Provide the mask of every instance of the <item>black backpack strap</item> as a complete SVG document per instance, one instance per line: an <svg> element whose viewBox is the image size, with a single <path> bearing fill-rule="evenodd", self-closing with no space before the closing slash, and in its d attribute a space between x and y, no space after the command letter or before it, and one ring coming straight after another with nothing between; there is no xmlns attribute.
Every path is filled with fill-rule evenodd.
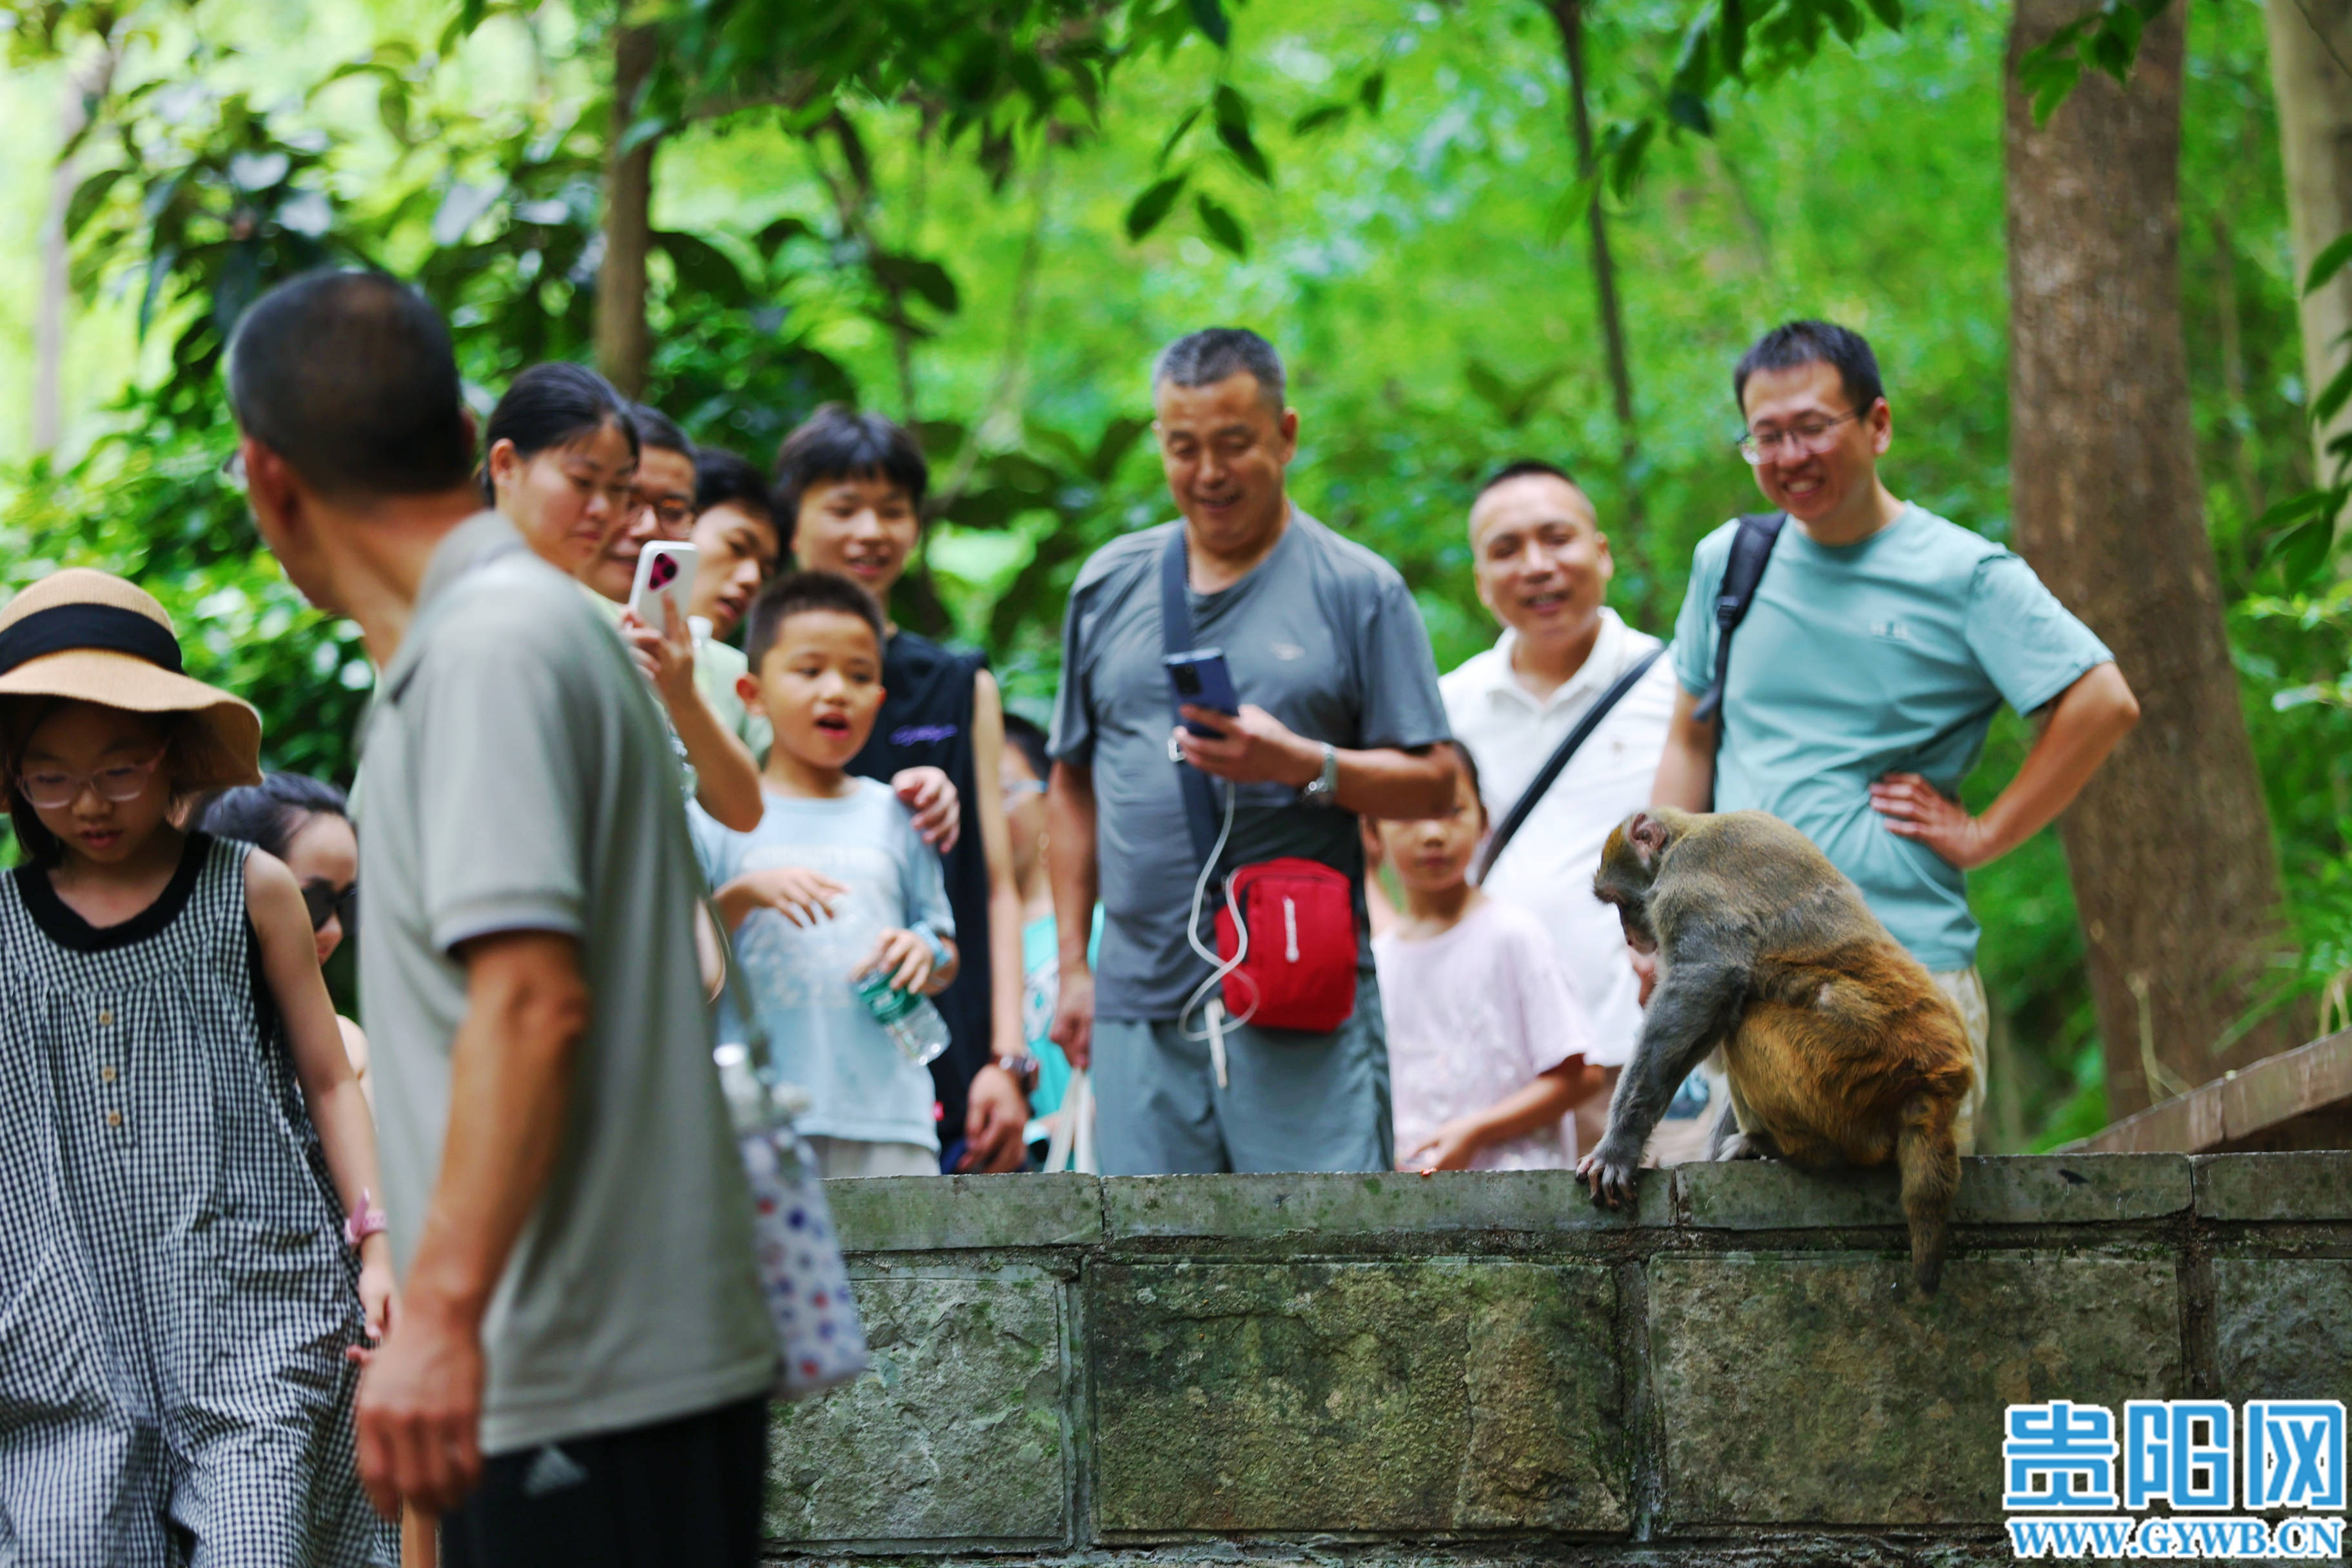
<svg viewBox="0 0 2352 1568"><path fill-rule="evenodd" d="M1664 647L1654 647L1628 668L1598 699L1572 728L1521 794L1493 834L1478 860L1476 879L1481 882L1573 756L1622 698L1630 692L1665 652Z"/></svg>
<svg viewBox="0 0 2352 1568"><path fill-rule="evenodd" d="M1175 526L1160 562L1163 653L1169 656L1192 651L1193 634L1188 603L1188 560L1183 523ZM1187 826L1198 861L1206 864L1218 837L1219 812L1210 778L1181 761L1176 763ZM1171 711L1179 706L1171 679L1170 685Z"/></svg>
<svg viewBox="0 0 2352 1568"><path fill-rule="evenodd" d="M1736 519L1738 526L1716 603L1717 635L1713 683L1693 710L1693 717L1702 722L1717 718L1724 697L1733 633L1744 619L1787 516L1784 511L1769 514L1744 514Z"/></svg>

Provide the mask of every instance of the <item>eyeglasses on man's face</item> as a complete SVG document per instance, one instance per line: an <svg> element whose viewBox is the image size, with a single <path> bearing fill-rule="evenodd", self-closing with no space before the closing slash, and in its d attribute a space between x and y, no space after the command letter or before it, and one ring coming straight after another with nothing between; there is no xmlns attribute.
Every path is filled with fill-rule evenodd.
<svg viewBox="0 0 2352 1568"><path fill-rule="evenodd" d="M1735 443L1742 458L1757 467L1779 458L1784 451L1792 458L1825 454L1834 445L1839 426L1862 417L1860 414L1851 413L1832 417L1806 417L1785 428L1751 430Z"/></svg>
<svg viewBox="0 0 2352 1568"><path fill-rule="evenodd" d="M695 515L691 500L672 496L657 497L641 489L633 489L628 499L631 510L651 510L659 532L671 541L684 541L690 532Z"/></svg>

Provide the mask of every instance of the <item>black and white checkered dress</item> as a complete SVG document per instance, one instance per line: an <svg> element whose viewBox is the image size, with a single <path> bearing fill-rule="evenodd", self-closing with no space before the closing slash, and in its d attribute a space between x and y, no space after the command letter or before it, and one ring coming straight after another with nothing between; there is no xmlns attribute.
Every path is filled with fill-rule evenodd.
<svg viewBox="0 0 2352 1568"><path fill-rule="evenodd" d="M171 1565L355 1565L395 1561L397 1544L357 1488L351 1427L356 1374L342 1353L360 1333L361 1313L335 1201L260 969L243 886L247 845L195 835L163 896L130 922L94 930L61 902L39 870L0 877L0 1562L167 1568Z"/></svg>

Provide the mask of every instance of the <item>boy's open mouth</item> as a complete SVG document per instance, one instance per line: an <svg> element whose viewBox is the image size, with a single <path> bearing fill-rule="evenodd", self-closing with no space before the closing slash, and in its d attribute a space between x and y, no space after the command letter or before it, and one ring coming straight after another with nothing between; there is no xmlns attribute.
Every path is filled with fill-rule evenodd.
<svg viewBox="0 0 2352 1568"><path fill-rule="evenodd" d="M835 714L824 714L817 717L814 721L815 728L828 735L847 736L851 725L845 716Z"/></svg>

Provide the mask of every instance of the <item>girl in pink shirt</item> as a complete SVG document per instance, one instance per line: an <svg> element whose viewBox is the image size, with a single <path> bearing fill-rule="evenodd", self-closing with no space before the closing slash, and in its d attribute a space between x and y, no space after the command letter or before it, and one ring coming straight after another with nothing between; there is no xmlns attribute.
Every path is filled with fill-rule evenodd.
<svg viewBox="0 0 2352 1568"><path fill-rule="evenodd" d="M1404 891L1403 908L1372 943L1388 1034L1399 1169L1570 1169L1578 1157L1570 1111L1602 1083L1601 1070L1585 1062L1592 1026L1559 965L1551 936L1530 913L1489 898L1467 881L1467 870L1487 827L1472 759L1457 746L1463 763L1453 808L1439 818L1379 823L1381 845Z"/></svg>

